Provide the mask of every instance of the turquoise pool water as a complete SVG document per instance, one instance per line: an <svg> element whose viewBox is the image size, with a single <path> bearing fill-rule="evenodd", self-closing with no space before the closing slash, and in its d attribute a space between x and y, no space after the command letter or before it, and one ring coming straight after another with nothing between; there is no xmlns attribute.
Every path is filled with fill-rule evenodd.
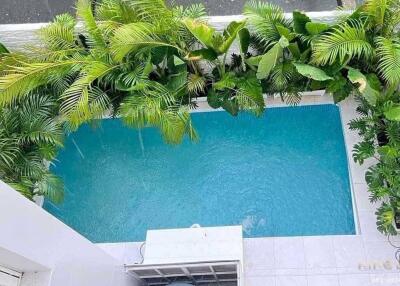
<svg viewBox="0 0 400 286"><path fill-rule="evenodd" d="M140 132L126 127L118 120L103 120L100 127L94 129L86 125L68 137L64 148L60 153L53 171L64 179L66 187L65 202L59 206L46 202L45 207L48 211L94 242L143 241L147 229L188 227L196 223L205 226L232 225L243 224L245 237L345 234L355 233L346 154L339 111L335 104L267 109L263 118L256 118L251 115L243 114L235 118L224 112L193 113L193 120L200 136L199 143L185 142L178 146L170 146L163 143L156 129L145 129Z"/></svg>

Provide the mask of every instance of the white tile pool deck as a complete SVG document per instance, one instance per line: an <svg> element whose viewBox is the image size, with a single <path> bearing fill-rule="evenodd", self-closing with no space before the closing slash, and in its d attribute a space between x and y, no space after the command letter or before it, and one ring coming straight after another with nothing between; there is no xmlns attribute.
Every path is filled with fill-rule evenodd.
<svg viewBox="0 0 400 286"><path fill-rule="evenodd" d="M348 121L358 116L355 111L356 103L350 98L339 104L341 111L342 119L352 183L357 226L357 235L339 236L282 237L244 238L244 264L245 286L384 286L400 286L400 268L394 258L395 249L387 243L387 237L379 233L376 228L375 206L369 202L367 188L364 178L364 173L372 161L366 162L362 167L355 163L351 157L353 145L359 140L358 135L348 129ZM138 249L142 243L115 243L113 244L99 244L102 248L126 264L132 264L142 261ZM302 104L332 103L331 96L307 96L302 99ZM271 107L281 105L280 98L267 99L267 105ZM201 102L199 107L203 110L207 108L206 103ZM395 238L394 242L400 245L400 238Z"/></svg>

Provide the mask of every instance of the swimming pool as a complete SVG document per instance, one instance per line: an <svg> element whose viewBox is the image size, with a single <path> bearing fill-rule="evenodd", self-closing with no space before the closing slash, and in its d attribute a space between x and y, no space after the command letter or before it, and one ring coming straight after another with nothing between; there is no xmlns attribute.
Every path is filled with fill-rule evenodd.
<svg viewBox="0 0 400 286"><path fill-rule="evenodd" d="M53 171L62 177L66 186L65 202L59 206L45 201L45 209L94 242L143 241L147 229L190 227L196 223L205 226L230 225L243 224L245 237L350 234L355 233L347 159L338 107L334 105L317 105L293 107L268 108L261 119L248 114L241 114L237 119L224 112L209 112L193 113L193 120L200 136L199 143L184 142L178 146L165 145L156 129L144 129L140 131L125 127L118 119L102 120L100 127L94 129L86 125L68 137L64 148L60 153Z"/></svg>

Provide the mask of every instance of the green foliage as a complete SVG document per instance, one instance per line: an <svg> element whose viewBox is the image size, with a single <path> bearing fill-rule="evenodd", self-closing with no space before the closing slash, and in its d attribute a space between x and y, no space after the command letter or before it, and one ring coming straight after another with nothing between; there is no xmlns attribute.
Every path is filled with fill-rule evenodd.
<svg viewBox="0 0 400 286"><path fill-rule="evenodd" d="M33 199L35 195L44 195L56 202L60 202L63 198L63 185L59 178L53 175L49 172L47 163L54 159L57 148L62 146L63 136L62 124L53 118L57 111L57 102L50 95L33 93L25 97L24 100L17 101L5 108L2 108L0 114L0 178L30 199Z"/></svg>
<svg viewBox="0 0 400 286"><path fill-rule="evenodd" d="M389 108L385 112L385 117L389 120L396 121L400 121L400 105L396 105Z"/></svg>
<svg viewBox="0 0 400 286"><path fill-rule="evenodd" d="M313 46L313 63L322 65L329 64L333 64L338 58L341 63L347 60L355 58L358 59L363 59L367 60L371 58L373 54L373 49L367 38L367 34L364 27L361 22L354 21L351 25L347 23L340 24L336 27L324 34L316 40Z"/></svg>
<svg viewBox="0 0 400 286"><path fill-rule="evenodd" d="M259 79L263 79L267 77L278 61L282 56L283 52L283 49L288 46L288 42L286 38L282 36L280 40L265 54L262 56L258 64L257 77Z"/></svg>
<svg viewBox="0 0 400 286"><path fill-rule="evenodd" d="M327 75L324 71L320 69L310 65L298 63L294 63L295 66L297 70L300 74L304 76L312 79L318 81L323 81L330 80L334 79L332 77Z"/></svg>
<svg viewBox="0 0 400 286"><path fill-rule="evenodd" d="M307 32L307 33L313 36L316 36L329 29L329 24L318 22L308 22L305 24L305 28Z"/></svg>
<svg viewBox="0 0 400 286"><path fill-rule="evenodd" d="M381 37L376 37L377 50L378 64L377 68L379 73L386 82L391 85L396 86L400 84L400 45L398 41Z"/></svg>
<svg viewBox="0 0 400 286"><path fill-rule="evenodd" d="M262 45L264 49L268 49L272 45L276 44L280 39L281 35L277 27L289 28L291 24L290 20L285 19L284 13L282 8L273 4L253 0L245 4L244 11L244 15L248 17L248 21L253 32L254 32L255 36Z"/></svg>
<svg viewBox="0 0 400 286"><path fill-rule="evenodd" d="M371 86L371 83L366 76L362 74L359 70L351 68L349 68L348 74L348 78L353 84L357 84L358 86L358 90L371 105L374 106L376 103L377 99L379 95L379 91L375 89Z"/></svg>
<svg viewBox="0 0 400 286"><path fill-rule="evenodd" d="M293 14L293 28L295 33L302 34L307 34L308 32L306 28L306 24L311 22L311 20L308 16L303 13L299 11L294 11Z"/></svg>
<svg viewBox="0 0 400 286"><path fill-rule="evenodd" d="M3 54L9 53L8 49L2 44L0 42L0 55Z"/></svg>

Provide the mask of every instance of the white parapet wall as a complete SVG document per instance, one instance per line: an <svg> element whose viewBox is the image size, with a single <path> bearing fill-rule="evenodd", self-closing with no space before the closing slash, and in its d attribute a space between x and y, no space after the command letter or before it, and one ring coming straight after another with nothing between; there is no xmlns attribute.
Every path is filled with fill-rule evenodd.
<svg viewBox="0 0 400 286"><path fill-rule="evenodd" d="M127 274L122 263L109 255L97 246L29 200L24 197L0 180L0 265L24 273L21 285L50 286L77 286L82 285L111 286L135 286L138 282Z"/></svg>
<svg viewBox="0 0 400 286"><path fill-rule="evenodd" d="M31 24L10 24L0 25L0 41L12 50L20 50L29 45L34 45L38 43L37 31L41 28L47 25L47 23L33 23ZM330 23L334 22L340 15L344 15L350 13L347 11L323 11L319 12L308 12L306 13L312 20ZM246 19L243 15L233 15L229 16L210 16L208 22L218 30L222 30L232 21L237 21ZM292 13L285 13L285 17L290 18L292 17ZM82 25L78 25L79 30Z"/></svg>

